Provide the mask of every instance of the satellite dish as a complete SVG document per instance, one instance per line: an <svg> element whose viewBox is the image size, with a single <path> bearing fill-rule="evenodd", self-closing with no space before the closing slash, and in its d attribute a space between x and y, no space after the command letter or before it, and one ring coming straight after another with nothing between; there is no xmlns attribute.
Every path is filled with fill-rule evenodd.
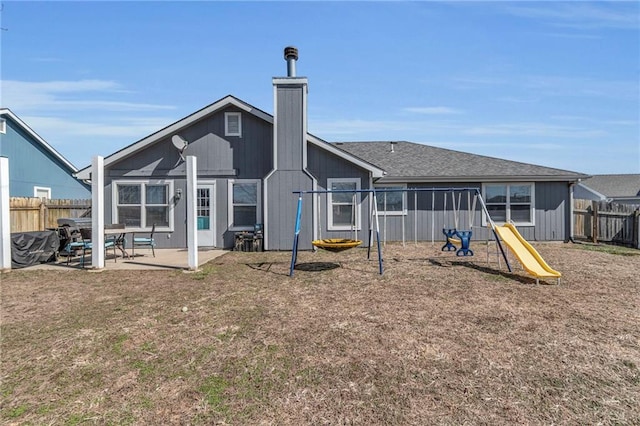
<svg viewBox="0 0 640 426"><path fill-rule="evenodd" d="M185 139L178 135L174 135L173 137L172 135L172 143L178 151L181 159L185 161L184 155L183 155L188 145L188 143Z"/></svg>

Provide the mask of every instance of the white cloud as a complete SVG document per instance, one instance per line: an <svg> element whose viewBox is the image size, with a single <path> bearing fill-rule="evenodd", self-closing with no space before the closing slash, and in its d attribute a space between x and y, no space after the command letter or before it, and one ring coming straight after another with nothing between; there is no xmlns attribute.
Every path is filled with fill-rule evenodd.
<svg viewBox="0 0 640 426"><path fill-rule="evenodd" d="M518 75L514 74L504 78L484 78L480 76L456 76L452 78L452 87L461 90L471 90L497 88L509 93L513 90L522 94L502 96L496 98L501 101L517 103L535 103L545 97L571 97L596 98L623 100L637 100L637 94L640 89L640 83L636 80L614 80L598 79L576 76L547 75L541 74Z"/></svg>
<svg viewBox="0 0 640 426"><path fill-rule="evenodd" d="M462 114L463 112L462 110L441 106L434 107L408 107L403 109L404 111L414 113L429 115L439 115L458 114Z"/></svg>
<svg viewBox="0 0 640 426"><path fill-rule="evenodd" d="M351 120L345 119L339 119L335 120L327 119L316 119L310 118L309 123L310 132L321 136L328 140L351 138L355 137L359 140L404 139L413 137L413 135L434 135L443 133L459 133L463 127L459 124L448 122L421 119L413 120L373 120L355 119Z"/></svg>
<svg viewBox="0 0 640 426"><path fill-rule="evenodd" d="M531 136L561 138L592 138L606 136L606 131L575 127L549 125L542 123L509 123L507 124L492 124L469 127L462 131L463 134L478 136Z"/></svg>
<svg viewBox="0 0 640 426"><path fill-rule="evenodd" d="M10 108L20 114L36 111L75 111L80 110L85 111L89 109L111 111L145 111L174 109L173 106L105 99L103 98L116 96L122 97L129 93L122 85L114 81L98 80L56 81L32 82L9 80L4 80L0 82L2 89L2 106Z"/></svg>
<svg viewBox="0 0 640 426"><path fill-rule="evenodd" d="M89 138L101 138L110 137L130 139L132 142L165 127L172 119L156 117L137 118L125 117L115 120L111 118L107 121L101 121L93 119L82 121L57 117L48 117L35 115L20 117L41 135L51 135L50 139L58 140L63 144L65 138L82 136Z"/></svg>
<svg viewBox="0 0 640 426"><path fill-rule="evenodd" d="M479 138L487 136L502 137L506 136L513 137L564 138L595 138L608 135L605 131L581 126L553 125L536 122L488 123L453 122L422 120L391 121L365 120L359 119L351 120L339 119L341 120L310 120L311 132L330 137L347 138L357 134L359 140L366 139L370 140L424 137L426 136L439 137L444 134L452 136L460 135L466 138L470 136Z"/></svg>
<svg viewBox="0 0 640 426"><path fill-rule="evenodd" d="M452 141L430 141L428 142L419 142L429 145L452 149L460 149L497 148L503 148L514 149L514 143L502 142L474 142ZM525 149L542 150L549 151L560 150L564 148L562 145L553 143L518 143L518 149Z"/></svg>
<svg viewBox="0 0 640 426"><path fill-rule="evenodd" d="M507 13L521 17L545 21L553 26L586 30L604 28L611 28L636 30L638 24L637 20L638 8L636 2L574 2L543 2L523 4L511 3L503 10Z"/></svg>

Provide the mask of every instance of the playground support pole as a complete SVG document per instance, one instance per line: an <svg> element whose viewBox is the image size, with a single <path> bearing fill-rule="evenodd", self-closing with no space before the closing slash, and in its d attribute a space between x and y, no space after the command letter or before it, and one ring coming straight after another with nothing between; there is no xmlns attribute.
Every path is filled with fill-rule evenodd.
<svg viewBox="0 0 640 426"><path fill-rule="evenodd" d="M403 211L402 217L401 215L402 223L402 244L404 248L406 243L406 238L405 233L406 235L406 229L405 220L406 218ZM404 194L402 194L403 198L404 201Z"/></svg>
<svg viewBox="0 0 640 426"><path fill-rule="evenodd" d="M488 210L480 193L476 188L476 193L481 204L483 210L490 224L490 226L496 240L498 246L506 263L509 272L513 272L512 271L509 261L495 229L495 224L491 218L489 214Z"/></svg>
<svg viewBox="0 0 640 426"><path fill-rule="evenodd" d="M302 208L302 193L300 193L298 199L296 219L292 251L292 255L290 268L290 272L289 276L294 276L294 270L297 259L297 255L298 243L300 231L301 220Z"/></svg>
<svg viewBox="0 0 640 426"><path fill-rule="evenodd" d="M431 230L431 242L433 247L435 244L435 192L432 192L432 207L431 205L432 211L432 216L431 225L432 223ZM417 202L416 204L416 210L417 208ZM417 197L417 192L416 195Z"/></svg>
<svg viewBox="0 0 640 426"><path fill-rule="evenodd" d="M417 233L418 233L417 225L418 227L417 210L417 193L418 192L414 191L414 243L416 247L418 245L417 241L418 237Z"/></svg>
<svg viewBox="0 0 640 426"><path fill-rule="evenodd" d="M377 201L375 198L375 191L374 194L374 207L375 211L376 229L376 236L378 253L379 267L379 274L382 275L384 271L383 263L382 250L380 242L379 229L379 223L377 205Z"/></svg>
<svg viewBox="0 0 640 426"><path fill-rule="evenodd" d="M369 220L369 229L368 240L367 255L367 259L370 260L371 247L372 245L373 231L374 205L376 202L376 195L374 191L369 199L369 213L370 211Z"/></svg>
<svg viewBox="0 0 640 426"><path fill-rule="evenodd" d="M387 199L387 194L385 191L383 194L384 199L383 200L384 209L383 224L384 228L383 235L384 244L386 245L387 239L387 207L386 203Z"/></svg>
<svg viewBox="0 0 640 426"><path fill-rule="evenodd" d="M358 218L357 213L358 211L356 203L357 199L356 194L358 193L354 193L352 197L352 221L355 239L356 240L358 240Z"/></svg>

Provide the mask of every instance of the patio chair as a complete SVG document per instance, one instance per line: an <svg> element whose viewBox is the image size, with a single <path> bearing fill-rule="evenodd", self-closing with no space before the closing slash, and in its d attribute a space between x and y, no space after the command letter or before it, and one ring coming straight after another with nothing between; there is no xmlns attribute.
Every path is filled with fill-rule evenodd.
<svg viewBox="0 0 640 426"><path fill-rule="evenodd" d="M92 251L92 230L89 228L80 228L80 238L77 242L71 243L71 248L77 250L82 250L81 267L84 268L84 262L85 256L87 251ZM114 260L117 263L117 259L115 239L105 239L104 245L105 249L105 256L109 248L113 248Z"/></svg>
<svg viewBox="0 0 640 426"><path fill-rule="evenodd" d="M155 251L154 249L156 244L153 237L155 230L156 224L155 226L155 222L152 226L151 232L149 237L136 237L134 236L132 244L132 255L135 256L135 247L150 247L152 251L153 257L155 257Z"/></svg>
<svg viewBox="0 0 640 426"><path fill-rule="evenodd" d="M127 245L126 235L125 224L105 224L105 241L113 241L115 247L121 251L123 258L129 257L126 251L126 243Z"/></svg>
<svg viewBox="0 0 640 426"><path fill-rule="evenodd" d="M78 228L72 228L68 226L63 226L59 228L60 239L64 242L64 246L61 250L59 254L66 257L66 264L69 265L71 258L75 256L77 252L84 249L84 243L82 242L82 238Z"/></svg>

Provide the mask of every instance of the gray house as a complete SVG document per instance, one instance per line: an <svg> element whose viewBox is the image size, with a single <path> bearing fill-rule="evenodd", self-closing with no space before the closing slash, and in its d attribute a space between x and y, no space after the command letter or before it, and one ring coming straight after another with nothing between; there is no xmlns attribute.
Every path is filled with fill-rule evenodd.
<svg viewBox="0 0 640 426"><path fill-rule="evenodd" d="M571 200L574 183L587 175L568 171L439 148L416 143L391 141L393 142L355 142L335 143L338 147L383 169L386 175L374 182L376 188L466 187L478 189L486 203L492 219L497 223L514 222L525 239L536 241L564 241L570 238ZM475 233L481 238L487 238L486 220L477 203L472 217L469 217L469 204L474 205L468 196L446 193L420 194L412 199L411 193L406 194L404 199L399 199L400 194L386 194L387 206L383 208L385 193L378 194L378 202L383 220L383 229L388 228L386 235L387 240L401 240L403 233L408 240L417 235L417 240L443 239L442 229L452 227L453 204L459 202L459 226L464 228L473 223ZM391 196L395 197L391 204L387 199ZM433 214L432 208L436 209L437 214Z"/></svg>
<svg viewBox="0 0 640 426"><path fill-rule="evenodd" d="M156 224L158 247L186 247L186 173L184 156L195 156L197 160L198 245L225 248L233 247L236 232L255 230L254 225L261 224L264 231L264 247L268 250L291 250L298 198L291 191L306 190L337 190L409 187L475 187L482 190L494 221L516 221L525 237L534 240L565 240L569 238L570 202L573 183L586 176L582 174L452 151L406 142L329 143L307 132L307 79L295 75L296 49L286 48L288 76L274 78L274 116L266 113L233 96L227 96L105 158L105 223L119 223L149 229ZM314 238L350 238L355 231L366 241L372 206L370 193L360 193L355 196L336 193L309 196L304 205L299 249L310 249ZM421 239L439 238L451 215L445 208L445 195L404 194L388 192L377 200L387 240L401 240L404 234L417 236ZM91 168L87 167L76 174L81 179L91 179ZM470 214L479 228L484 219L478 211ZM471 201L460 199L461 220ZM186 147L173 143L177 139L187 141Z"/></svg>
<svg viewBox="0 0 640 426"><path fill-rule="evenodd" d="M594 175L580 182L576 187L574 196L575 198L599 201L610 201L622 204L627 204L640 205L640 174L606 174L602 175Z"/></svg>

